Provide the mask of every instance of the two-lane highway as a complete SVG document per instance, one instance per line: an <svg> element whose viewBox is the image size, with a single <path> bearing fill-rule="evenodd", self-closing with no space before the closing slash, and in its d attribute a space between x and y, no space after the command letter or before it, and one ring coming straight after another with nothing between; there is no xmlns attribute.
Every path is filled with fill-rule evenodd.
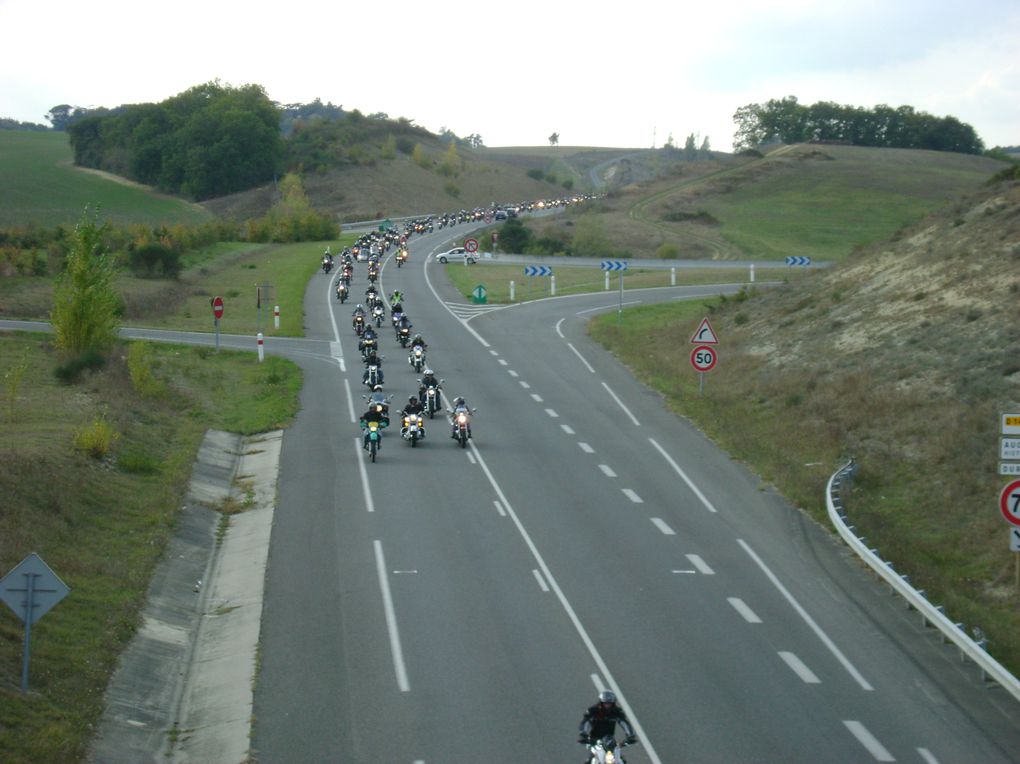
<svg viewBox="0 0 1020 764"><path fill-rule="evenodd" d="M445 418L430 421L426 442L414 449L399 439L396 414L418 383L387 322L380 335L394 424L374 465L360 448L361 370L349 314L367 286L364 265L356 265L352 301L340 306L325 275L312 280L305 300L308 346L324 352L299 357L307 373L300 415L284 437L277 509L267 576L253 746L260 761L444 762L580 760L584 751L574 742L581 713L602 687L616 690L638 729L642 744L627 750L630 762L724 762L1011 761L1020 739L1009 702L987 689L898 609L831 538L730 460L584 334L592 311L616 309L616 294L594 294L469 312L426 255L443 243L440 233L412 240L412 259L400 270L387 261L381 287L403 290L408 315L429 344L429 360L450 396L462 395L478 410L467 450L452 441ZM691 288L632 292L628 299L661 301L722 291ZM485 266L472 266L482 283Z"/></svg>

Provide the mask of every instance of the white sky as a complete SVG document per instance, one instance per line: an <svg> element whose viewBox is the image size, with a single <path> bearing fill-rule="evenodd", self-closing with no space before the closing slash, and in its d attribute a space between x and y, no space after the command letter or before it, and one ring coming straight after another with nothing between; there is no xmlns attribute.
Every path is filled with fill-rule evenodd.
<svg viewBox="0 0 1020 764"><path fill-rule="evenodd" d="M45 114L56 104L93 107L160 101L215 78L228 85L260 84L277 103L321 101L412 120L435 133L445 126L462 136L478 132L488 146L548 145L547 136L558 131L561 145L643 147L662 145L671 133L680 145L690 132L709 138L713 149L731 150L734 113L740 106L795 94L803 105L823 100L866 107L907 104L938 116L952 115L974 127L987 146L1020 144L1020 2L1016 0L771 0L718 0L696 4L642 0L606 5L526 0L356 3L333 1L181 0L159 4L138 0L0 0L0 117L46 124Z"/></svg>

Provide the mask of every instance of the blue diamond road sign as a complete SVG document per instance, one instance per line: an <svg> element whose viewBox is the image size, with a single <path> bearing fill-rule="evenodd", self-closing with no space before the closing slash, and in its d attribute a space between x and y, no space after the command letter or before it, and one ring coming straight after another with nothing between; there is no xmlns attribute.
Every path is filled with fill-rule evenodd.
<svg viewBox="0 0 1020 764"><path fill-rule="evenodd" d="M811 264L811 260L809 257L799 256L789 256L785 258L786 265L800 265L805 266Z"/></svg>
<svg viewBox="0 0 1020 764"><path fill-rule="evenodd" d="M529 276L547 276L552 274L552 268L547 266L524 266L524 275Z"/></svg>
<svg viewBox="0 0 1020 764"><path fill-rule="evenodd" d="M604 271L623 271L628 269L628 264L624 261L603 261L600 268Z"/></svg>

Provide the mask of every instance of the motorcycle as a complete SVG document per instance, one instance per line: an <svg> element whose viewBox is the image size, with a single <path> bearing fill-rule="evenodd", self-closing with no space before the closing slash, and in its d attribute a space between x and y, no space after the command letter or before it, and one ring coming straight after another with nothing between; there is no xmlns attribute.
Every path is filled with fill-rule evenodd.
<svg viewBox="0 0 1020 764"><path fill-rule="evenodd" d="M424 396L423 404L430 419L432 419L435 412L439 410L441 393L438 385L431 385L426 388Z"/></svg>
<svg viewBox="0 0 1020 764"><path fill-rule="evenodd" d="M339 299L343 305L349 294L349 290L347 284L341 279L337 284L336 289L337 299Z"/></svg>
<svg viewBox="0 0 1020 764"><path fill-rule="evenodd" d="M397 338L401 345L401 346L406 348L410 339L410 327L408 326L398 328L397 333Z"/></svg>
<svg viewBox="0 0 1020 764"><path fill-rule="evenodd" d="M425 352L421 345L416 345L411 348L408 360L409 363L413 368L416 373L421 373L425 365Z"/></svg>
<svg viewBox="0 0 1020 764"><path fill-rule="evenodd" d="M386 424L378 422L369 421L366 426L368 433L368 449L370 453L371 462L376 462L376 457L380 446L380 442L382 435L382 430Z"/></svg>
<svg viewBox="0 0 1020 764"><path fill-rule="evenodd" d="M401 249L397 254L395 259L396 259L398 269L405 263L408 257L407 249Z"/></svg>
<svg viewBox="0 0 1020 764"><path fill-rule="evenodd" d="M467 442L471 437L470 426L470 415L476 410L459 407L453 413L452 418L452 422L454 429L454 436L462 448L466 448Z"/></svg>
<svg viewBox="0 0 1020 764"><path fill-rule="evenodd" d="M364 361L367 361L369 356L373 350L378 350L378 343L376 339L371 337L362 339L360 350Z"/></svg>
<svg viewBox="0 0 1020 764"><path fill-rule="evenodd" d="M366 372L363 378L363 382L371 389L380 384L380 370L378 364L369 364L366 369Z"/></svg>
<svg viewBox="0 0 1020 764"><path fill-rule="evenodd" d="M385 315L385 311L381 303L377 303L372 309L373 320L375 321L377 327L381 328Z"/></svg>
<svg viewBox="0 0 1020 764"><path fill-rule="evenodd" d="M354 330L359 337L363 334L365 327L365 320L363 315L359 314L355 315L352 322Z"/></svg>
<svg viewBox="0 0 1020 764"><path fill-rule="evenodd" d="M619 744L612 736L607 736L596 741L584 743L588 750L590 758L590 764L626 764L626 761L622 754L621 750L629 744L625 741Z"/></svg>
<svg viewBox="0 0 1020 764"><path fill-rule="evenodd" d="M322 269L325 274L329 274L333 266L333 262L332 258L327 257L323 257L322 262Z"/></svg>
<svg viewBox="0 0 1020 764"><path fill-rule="evenodd" d="M412 447L416 447L418 440L425 438L425 431L423 419L420 414L409 414L403 417L403 425L401 431L401 436L406 440L410 441Z"/></svg>

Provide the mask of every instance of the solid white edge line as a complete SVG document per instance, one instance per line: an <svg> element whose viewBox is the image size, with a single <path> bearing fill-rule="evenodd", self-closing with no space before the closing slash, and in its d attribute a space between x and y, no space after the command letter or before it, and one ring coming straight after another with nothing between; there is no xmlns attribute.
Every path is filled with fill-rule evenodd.
<svg viewBox="0 0 1020 764"><path fill-rule="evenodd" d="M631 420L635 426L640 426L640 423L623 403L611 388L603 381L602 385L607 391L617 404Z"/></svg>
<svg viewBox="0 0 1020 764"><path fill-rule="evenodd" d="M870 691L874 689L849 660L785 587L748 544L742 539L737 539L737 541L794 609L844 668L864 690Z"/></svg>
<svg viewBox="0 0 1020 764"><path fill-rule="evenodd" d="M675 471L710 512L716 513L717 510L666 451L653 439L649 438L650 443L657 449Z"/></svg>
<svg viewBox="0 0 1020 764"><path fill-rule="evenodd" d="M896 760L889 752L867 729L860 721L846 720L842 722L847 728L878 762L893 762Z"/></svg>
<svg viewBox="0 0 1020 764"><path fill-rule="evenodd" d="M784 661L804 683L811 684L819 684L821 680L792 652L784 651L779 651L778 654Z"/></svg>
<svg viewBox="0 0 1020 764"><path fill-rule="evenodd" d="M731 597L726 599L748 623L762 623L762 619L745 603L739 598Z"/></svg>
<svg viewBox="0 0 1020 764"><path fill-rule="evenodd" d="M370 513L374 513L374 505L367 473L363 436L358 435L354 441L358 461L363 493L365 500L366 510Z"/></svg>
<svg viewBox="0 0 1020 764"><path fill-rule="evenodd" d="M533 569L533 574L540 588L544 592L549 592L549 587L545 582L539 570Z"/></svg>
<svg viewBox="0 0 1020 764"><path fill-rule="evenodd" d="M405 667L394 608L386 571L385 560L380 540L374 540L374 545L377 571L384 605L384 609L396 677L399 689L403 692L409 692L410 688Z"/></svg>
<svg viewBox="0 0 1020 764"><path fill-rule="evenodd" d="M634 713L579 618L552 574L540 553L473 442L469 442L477 457L478 462L532 555L550 588L557 598L608 685L617 695L619 703L626 713L652 764L663 764L660 759Z"/></svg>
<svg viewBox="0 0 1020 764"><path fill-rule="evenodd" d="M498 500L494 500L494 504L500 516L505 517L506 513L502 506L501 502Z"/></svg>

